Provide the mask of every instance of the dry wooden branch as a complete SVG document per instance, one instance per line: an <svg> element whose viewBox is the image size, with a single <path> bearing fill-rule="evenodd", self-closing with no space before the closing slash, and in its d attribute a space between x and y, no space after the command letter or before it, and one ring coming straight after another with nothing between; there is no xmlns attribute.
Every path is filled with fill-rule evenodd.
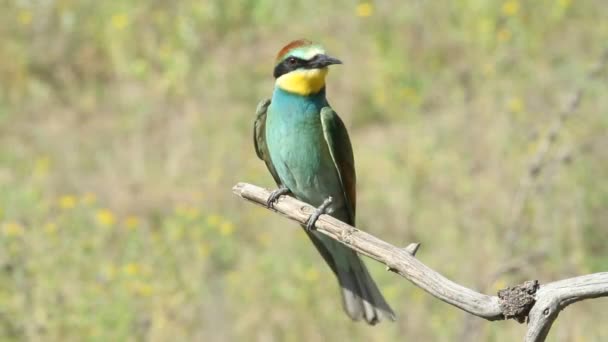
<svg viewBox="0 0 608 342"><path fill-rule="evenodd" d="M316 230L340 242L358 252L384 264L389 270L402 276L438 299L476 316L492 321L513 318L521 322L528 321L528 329L525 341L531 342L544 341L559 312L570 304L584 299L608 296L608 272L586 275L541 285L536 280L500 291L500 297L482 294L451 281L419 261L414 256L419 246L411 243L407 248L396 247L352 226L346 224L328 215L322 215L316 223ZM292 197L282 196L271 210L304 225L313 211L313 207ZM234 193L245 199L267 208L266 204L271 192L260 187L245 183L239 183L232 188Z"/></svg>

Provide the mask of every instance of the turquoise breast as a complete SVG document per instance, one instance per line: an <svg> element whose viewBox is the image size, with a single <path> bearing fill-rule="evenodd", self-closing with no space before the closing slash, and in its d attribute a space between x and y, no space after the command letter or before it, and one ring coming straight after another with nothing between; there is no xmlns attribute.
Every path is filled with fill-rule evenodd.
<svg viewBox="0 0 608 342"><path fill-rule="evenodd" d="M271 159L283 184L289 188L295 196L315 206L320 205L329 195L334 198L333 208L337 209L343 206L344 198L342 187L335 166L323 135L323 129L320 117L320 112L323 107L328 106L324 91L312 96L302 96L286 92L276 87L268 110L266 126L266 138Z"/></svg>

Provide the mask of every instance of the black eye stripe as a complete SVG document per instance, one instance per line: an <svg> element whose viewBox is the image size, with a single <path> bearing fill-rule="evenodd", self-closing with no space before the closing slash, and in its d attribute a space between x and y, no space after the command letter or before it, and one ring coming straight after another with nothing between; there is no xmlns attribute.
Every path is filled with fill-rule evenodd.
<svg viewBox="0 0 608 342"><path fill-rule="evenodd" d="M291 71L304 66L308 63L304 60L299 58L293 57L291 57L286 59L281 63L283 64Z"/></svg>
<svg viewBox="0 0 608 342"><path fill-rule="evenodd" d="M309 61L304 60L300 58L294 57L289 57L285 59L275 67L273 75L276 79L277 78L289 72L306 66ZM291 61L296 61L294 62Z"/></svg>

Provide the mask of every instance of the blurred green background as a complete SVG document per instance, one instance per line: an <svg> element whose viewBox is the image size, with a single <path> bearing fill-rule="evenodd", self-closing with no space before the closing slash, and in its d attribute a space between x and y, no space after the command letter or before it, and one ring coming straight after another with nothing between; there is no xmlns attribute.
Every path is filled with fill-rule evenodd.
<svg viewBox="0 0 608 342"><path fill-rule="evenodd" d="M439 301L368 259L368 265L399 317L397 321L373 327L351 323L342 311L338 288L332 274L297 225L234 197L230 189L238 180L273 187L272 179L253 152L251 132L257 101L272 94L274 55L289 40L305 37L321 43L346 64L333 68L328 78L329 99L348 126L354 146L358 175L358 225L395 245L422 242L418 258L455 281L487 293L531 278L544 282L608 269L608 86L606 69L593 80L586 76L608 43L608 14L604 0L327 1L313 0L301 2L257 0L140 1L0 0L0 341L184 341L197 340L310 341L323 340L520 341L526 328L514 322L485 323ZM552 341L608 341L608 300L600 299L574 305L561 314L548 339ZM529 168L574 90L584 89L582 102L558 130L558 138L543 157L541 173L532 178Z"/></svg>

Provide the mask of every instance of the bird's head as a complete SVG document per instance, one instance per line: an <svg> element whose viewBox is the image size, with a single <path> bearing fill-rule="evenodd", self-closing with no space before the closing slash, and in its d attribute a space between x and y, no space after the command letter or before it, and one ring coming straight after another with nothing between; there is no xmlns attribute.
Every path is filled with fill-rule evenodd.
<svg viewBox="0 0 608 342"><path fill-rule="evenodd" d="M325 78L328 72L328 66L334 64L343 64L340 60L326 55L325 51L320 45L314 44L310 41L302 39L291 42L281 49L278 53L274 70L274 76L276 80L276 86L286 91L306 96L317 93L323 89L325 85Z"/></svg>

